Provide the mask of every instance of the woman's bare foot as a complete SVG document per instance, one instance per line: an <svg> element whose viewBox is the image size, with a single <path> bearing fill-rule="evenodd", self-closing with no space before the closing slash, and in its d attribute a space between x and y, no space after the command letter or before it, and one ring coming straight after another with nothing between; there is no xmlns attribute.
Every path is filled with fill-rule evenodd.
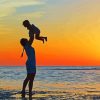
<svg viewBox="0 0 100 100"><path fill-rule="evenodd" d="M32 100L32 93L33 92L29 93L29 100Z"/></svg>
<svg viewBox="0 0 100 100"><path fill-rule="evenodd" d="M21 97L24 98L25 98L25 91L21 91Z"/></svg>

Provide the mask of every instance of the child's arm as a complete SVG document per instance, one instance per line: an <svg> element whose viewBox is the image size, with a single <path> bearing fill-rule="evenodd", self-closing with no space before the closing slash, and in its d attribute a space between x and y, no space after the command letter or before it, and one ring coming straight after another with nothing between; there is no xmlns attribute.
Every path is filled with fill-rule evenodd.
<svg viewBox="0 0 100 100"><path fill-rule="evenodd" d="M34 38L34 34L29 36L30 37L28 42L29 42L30 45L32 45Z"/></svg>

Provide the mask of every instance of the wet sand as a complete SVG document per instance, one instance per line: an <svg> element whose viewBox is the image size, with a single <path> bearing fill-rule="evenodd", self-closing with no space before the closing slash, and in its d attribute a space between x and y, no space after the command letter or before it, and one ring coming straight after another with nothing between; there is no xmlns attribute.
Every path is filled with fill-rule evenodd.
<svg viewBox="0 0 100 100"><path fill-rule="evenodd" d="M89 94L85 95L86 94L81 94L69 92L65 92L55 91L34 91L32 96L32 100L100 100L100 95L98 94L91 94L93 95ZM0 100L23 100L21 99L26 100L28 100L29 99L28 94L28 90L26 93L26 97L25 98L21 98L21 96L20 91L12 90L0 90ZM99 91L94 91L97 92ZM100 94L100 91L99 92Z"/></svg>
<svg viewBox="0 0 100 100"><path fill-rule="evenodd" d="M66 82L65 83L61 82L55 83L43 83L39 81L40 82L34 82L33 92L32 99L33 100L100 100L100 84L98 83L92 83L86 84L74 83L74 84ZM29 100L28 90L28 86L27 85L26 92L26 98L21 98L21 88L22 84L19 80L19 82L15 81L9 82L11 81L1 81L2 85L1 87L0 85L0 100Z"/></svg>
<svg viewBox="0 0 100 100"><path fill-rule="evenodd" d="M30 99L31 100L100 100L100 86L99 84L95 85L97 84L89 86L81 85L78 86L74 85L71 87L70 86L70 90L68 89L67 91L67 89L63 91L64 90L49 90L41 89L43 90L35 89L33 92L32 99ZM21 98L21 92L20 94L21 88L17 89L17 86L14 90L14 88L10 88L10 86L8 90L6 86L3 90L1 87L0 92L0 100L30 100L29 99L28 90L27 88L26 92L26 96L25 98ZM95 86L99 87L96 89Z"/></svg>

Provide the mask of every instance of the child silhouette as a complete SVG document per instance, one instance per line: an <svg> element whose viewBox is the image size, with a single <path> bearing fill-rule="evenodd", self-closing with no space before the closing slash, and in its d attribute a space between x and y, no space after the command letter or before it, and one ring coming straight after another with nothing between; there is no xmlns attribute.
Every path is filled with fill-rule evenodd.
<svg viewBox="0 0 100 100"><path fill-rule="evenodd" d="M31 24L30 23L28 20L24 20L26 21L23 21L23 26L27 28L29 31L29 37L34 37L34 33L35 35L35 39L40 40L44 43L44 40L47 41L47 37L44 37L40 36L40 32L39 27L38 29L35 25Z"/></svg>

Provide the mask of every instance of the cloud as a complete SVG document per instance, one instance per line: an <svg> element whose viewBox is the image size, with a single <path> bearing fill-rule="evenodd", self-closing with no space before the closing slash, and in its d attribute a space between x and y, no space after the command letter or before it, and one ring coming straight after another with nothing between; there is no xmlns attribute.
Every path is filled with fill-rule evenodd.
<svg viewBox="0 0 100 100"><path fill-rule="evenodd" d="M45 3L38 0L12 0L14 1L8 0L3 0L6 2L2 2L1 5L4 5L6 7L19 7L33 5L40 5Z"/></svg>
<svg viewBox="0 0 100 100"><path fill-rule="evenodd" d="M34 5L32 6L37 5L42 5L46 3L44 2L39 1L41 0L0 0L0 18L2 18L10 15L16 12L16 9L20 7L30 6Z"/></svg>
<svg viewBox="0 0 100 100"><path fill-rule="evenodd" d="M25 13L20 15L19 17L22 18L26 19L35 18L41 18L45 13L46 12L38 11L37 12Z"/></svg>
<svg viewBox="0 0 100 100"><path fill-rule="evenodd" d="M14 9L5 7L4 9L0 9L0 18L2 18L11 14L16 10Z"/></svg>

